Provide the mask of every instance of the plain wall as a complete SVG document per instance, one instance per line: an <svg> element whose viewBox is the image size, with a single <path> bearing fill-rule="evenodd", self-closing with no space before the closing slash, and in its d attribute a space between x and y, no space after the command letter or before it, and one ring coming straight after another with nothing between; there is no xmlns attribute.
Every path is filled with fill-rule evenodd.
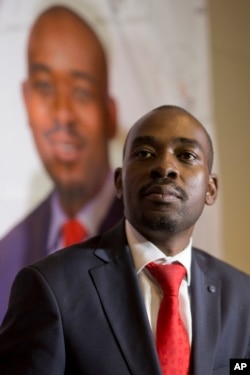
<svg viewBox="0 0 250 375"><path fill-rule="evenodd" d="M212 96L214 112L214 117L218 142L218 146L220 165L220 183L222 187L222 208L224 253L222 258L250 274L250 153L250 0L208 0L208 8L210 17L212 72Z"/></svg>

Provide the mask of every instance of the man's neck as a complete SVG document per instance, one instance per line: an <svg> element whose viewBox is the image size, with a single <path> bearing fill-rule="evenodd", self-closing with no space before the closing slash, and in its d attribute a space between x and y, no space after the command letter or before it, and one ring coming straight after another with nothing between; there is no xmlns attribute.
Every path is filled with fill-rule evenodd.
<svg viewBox="0 0 250 375"><path fill-rule="evenodd" d="M68 217L73 217L85 206L99 194L106 182L109 176L110 170L108 170L106 175L105 175L103 180L95 189L89 190L84 186L79 185L69 189L57 189L60 203L63 210Z"/></svg>
<svg viewBox="0 0 250 375"><path fill-rule="evenodd" d="M136 230L149 241L153 243L157 247L167 256L175 256L188 246L191 236L192 236L193 228L190 228L184 231L177 233L170 233L165 230L160 230L150 229L146 228L146 230L141 230L135 227Z"/></svg>

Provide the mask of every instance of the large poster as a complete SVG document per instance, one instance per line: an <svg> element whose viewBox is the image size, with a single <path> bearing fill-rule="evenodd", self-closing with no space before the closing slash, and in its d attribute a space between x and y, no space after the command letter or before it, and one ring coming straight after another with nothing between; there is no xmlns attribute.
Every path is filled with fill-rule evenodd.
<svg viewBox="0 0 250 375"><path fill-rule="evenodd" d="M38 205L53 188L53 184L40 159L31 131L23 95L23 83L27 76L27 40L35 17L46 8L55 4L60 4L68 6L89 22L104 44L108 57L110 91L116 103L118 129L116 137L111 143L111 160L113 168L121 164L121 153L124 137L131 125L144 113L157 106L164 104L174 104L182 106L192 113L204 124L211 135L216 146L215 133L213 123L210 93L209 40L209 31L207 25L207 9L205 0L146 0L65 0L60 2L51 0L0 0L0 47L1 51L0 68L0 100L1 104L0 119L1 127L0 148L0 167L1 173L0 196L0 237L4 237L10 230ZM220 221L220 206L218 202L214 207L205 211L194 235L194 244L208 250L217 255L221 256ZM214 169L218 172L218 163L216 159Z"/></svg>

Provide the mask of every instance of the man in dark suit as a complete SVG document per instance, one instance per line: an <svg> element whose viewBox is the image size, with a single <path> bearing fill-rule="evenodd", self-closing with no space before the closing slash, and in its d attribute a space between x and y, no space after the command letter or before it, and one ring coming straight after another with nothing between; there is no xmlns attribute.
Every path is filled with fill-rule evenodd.
<svg viewBox="0 0 250 375"><path fill-rule="evenodd" d="M183 374L202 375L229 375L229 358L244 358L250 355L250 276L200 250L192 247L192 235L194 227L205 205L213 205L217 194L217 176L211 172L213 156L212 142L205 129L196 118L181 108L172 106L162 106L148 113L131 128L124 146L123 167L115 170L116 195L124 201L125 218L109 231L81 243L62 250L21 271L18 275L13 286L8 310L0 330L0 375L20 375L37 374L42 375L81 374L158 375L163 374L155 345L157 318L162 298L161 289L148 270L148 264L155 263L170 267L169 263L180 264L185 268L186 275L182 280L179 293L179 308L182 322L191 350L188 368ZM180 366L178 361L176 374Z"/></svg>
<svg viewBox="0 0 250 375"><path fill-rule="evenodd" d="M0 240L0 323L6 310L11 285L17 272L23 267L67 245L65 223L72 219L68 224L79 227L79 222L84 228L80 227L79 237L69 240L74 241L82 240L84 233L88 238L112 227L123 216L123 208L121 202L115 196L112 172L109 159L109 141L116 133L116 104L109 94L107 64L105 53L102 44L90 26L77 14L65 7L55 6L43 12L34 23L31 29L28 44L28 77L23 84L23 94L30 126L38 152L45 168L55 185L53 192L26 218Z"/></svg>

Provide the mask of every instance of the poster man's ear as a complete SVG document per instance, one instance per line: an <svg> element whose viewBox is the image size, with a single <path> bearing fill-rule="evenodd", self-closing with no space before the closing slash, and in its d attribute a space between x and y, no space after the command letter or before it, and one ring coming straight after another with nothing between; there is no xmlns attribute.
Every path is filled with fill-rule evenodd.
<svg viewBox="0 0 250 375"><path fill-rule="evenodd" d="M31 92L31 88L30 83L28 79L26 79L26 80L22 82L22 91L24 103L26 107L27 110L31 109L32 107L31 101L32 97Z"/></svg>
<svg viewBox="0 0 250 375"><path fill-rule="evenodd" d="M28 117L33 107L32 100L31 90L30 83L28 79L26 79L26 80L22 82L22 93L24 104L28 115ZM29 125L30 125L30 120L29 123L28 121Z"/></svg>
<svg viewBox="0 0 250 375"><path fill-rule="evenodd" d="M27 104L27 98L29 89L28 88L28 81L26 80L22 82L22 93L25 104L26 106Z"/></svg>

